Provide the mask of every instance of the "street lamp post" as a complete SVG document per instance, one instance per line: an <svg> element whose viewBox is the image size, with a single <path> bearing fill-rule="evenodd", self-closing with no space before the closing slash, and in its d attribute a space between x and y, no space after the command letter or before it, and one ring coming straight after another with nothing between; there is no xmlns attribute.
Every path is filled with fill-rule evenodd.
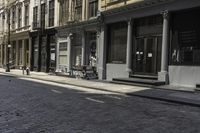
<svg viewBox="0 0 200 133"><path fill-rule="evenodd" d="M7 11L7 18L8 32L7 40L6 51L7 55L5 56L7 57L6 62L6 70L4 71L9 72L10 72L10 66L9 61L10 49L11 45L10 44L10 9L8 4L6 11Z"/></svg>

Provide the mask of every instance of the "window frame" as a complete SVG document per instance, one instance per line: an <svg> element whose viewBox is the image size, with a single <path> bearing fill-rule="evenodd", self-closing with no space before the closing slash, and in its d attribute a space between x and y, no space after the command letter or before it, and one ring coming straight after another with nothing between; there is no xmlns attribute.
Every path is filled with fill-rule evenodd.
<svg viewBox="0 0 200 133"><path fill-rule="evenodd" d="M76 0L75 7L75 20L78 21L82 20L82 0Z"/></svg>
<svg viewBox="0 0 200 133"><path fill-rule="evenodd" d="M40 23L41 21L40 25L41 24L40 26L42 29L45 28L45 21L46 7L46 3L42 3L44 4L41 4L41 10L40 15L41 13L41 18Z"/></svg>
<svg viewBox="0 0 200 133"><path fill-rule="evenodd" d="M107 59L107 63L114 64L126 64L126 52L124 53L125 55L121 55L119 56L123 58L124 59L113 60L114 57L112 57L113 55L112 53L115 52L113 48L114 45L116 48L116 44L114 44L114 39L111 37L113 36L112 29L116 30L121 28L121 29L125 30L125 35L124 35L125 37L123 41L125 41L125 43L123 45L124 50L126 51L127 48L127 36L128 24L124 21L121 22L113 23L114 24L109 24L108 29L108 37L109 39L107 41L108 45L107 56L108 54ZM122 49L119 50L122 51ZM117 54L113 54L115 55ZM118 26L120 27L117 27Z"/></svg>
<svg viewBox="0 0 200 133"><path fill-rule="evenodd" d="M49 0L49 27L55 26L54 25L54 20L55 12L54 14L55 8L55 0L51 0L50 2Z"/></svg>
<svg viewBox="0 0 200 133"><path fill-rule="evenodd" d="M38 17L38 6L34 6L36 7L33 7L33 29L37 28L38 24L38 19L37 21Z"/></svg>
<svg viewBox="0 0 200 133"><path fill-rule="evenodd" d="M18 8L18 28L21 28L22 26L22 7L20 5Z"/></svg>
<svg viewBox="0 0 200 133"><path fill-rule="evenodd" d="M29 24L29 12L30 8L29 4L25 4L27 5L24 5L24 26L28 26Z"/></svg>
<svg viewBox="0 0 200 133"><path fill-rule="evenodd" d="M198 8L196 9L186 10L172 14L171 17L170 26L171 34L169 59L170 59L169 64L169 65L178 66L200 66L200 56L196 56L200 54L200 46L198 43L200 40L200 26L196 23L199 23L200 21L199 17L195 17L195 15L198 16L200 15L199 10L200 12L200 9ZM196 20L192 20L191 18L186 18L190 20L191 21L186 21L186 23L181 24L178 22L184 20L184 19L189 16ZM191 32L190 34L188 33Z"/></svg>
<svg viewBox="0 0 200 133"><path fill-rule="evenodd" d="M14 7L16 6L12 7L12 24L11 22L12 26L12 29L15 29L16 27L15 23L16 25L16 7Z"/></svg>
<svg viewBox="0 0 200 133"><path fill-rule="evenodd" d="M69 57L68 52L68 45L69 45L67 41L63 41L59 42L59 46L58 50L59 48L58 55L58 62L59 66L67 66L68 64L68 55ZM65 57L66 61L65 63L67 64L65 64L60 62L60 57ZM67 45L63 48L65 49L61 49L61 45L63 44ZM61 54L61 52L67 52L65 54Z"/></svg>

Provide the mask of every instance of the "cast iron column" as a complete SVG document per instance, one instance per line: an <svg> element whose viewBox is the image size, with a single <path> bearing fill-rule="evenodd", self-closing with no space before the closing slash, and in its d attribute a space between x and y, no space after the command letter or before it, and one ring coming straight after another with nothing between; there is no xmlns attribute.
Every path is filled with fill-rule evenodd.
<svg viewBox="0 0 200 133"><path fill-rule="evenodd" d="M71 61L72 57L71 59L72 54L71 56L72 52L71 51L72 47L71 49L73 35L71 32L69 35L69 36L68 40L69 38L68 45L68 60L69 70L68 71L72 72L72 59ZM71 74L72 74L72 73L71 72Z"/></svg>
<svg viewBox="0 0 200 133"><path fill-rule="evenodd" d="M130 19L128 22L127 38L127 48L126 63L126 70L127 72L131 72L132 70L131 65L132 67L132 22Z"/></svg>
<svg viewBox="0 0 200 133"><path fill-rule="evenodd" d="M82 35L82 52L81 65L85 65L85 56L86 54L85 51L86 53L85 46L86 48L85 43L85 32L83 30Z"/></svg>
<svg viewBox="0 0 200 133"><path fill-rule="evenodd" d="M162 12L163 18L163 29L162 44L162 48L161 63L161 73L160 71L158 79L161 81L165 81L167 84L169 79L168 72L168 63L169 43L168 45L169 41L169 16L168 11L164 11Z"/></svg>
<svg viewBox="0 0 200 133"><path fill-rule="evenodd" d="M107 57L106 53L106 49L107 33L107 26L105 24L101 24L99 28L98 34L99 34L98 42L99 52L97 59L98 61L98 76L100 80L106 79L106 55Z"/></svg>

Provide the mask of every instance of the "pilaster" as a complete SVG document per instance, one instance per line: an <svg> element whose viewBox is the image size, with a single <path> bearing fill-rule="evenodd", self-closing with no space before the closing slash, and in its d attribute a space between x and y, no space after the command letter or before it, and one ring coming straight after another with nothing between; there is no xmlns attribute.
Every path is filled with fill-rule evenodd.
<svg viewBox="0 0 200 133"><path fill-rule="evenodd" d="M73 36L70 32L68 39L68 70L71 71L72 67L72 60L71 55L72 57L71 47L72 43L71 45L71 39Z"/></svg>
<svg viewBox="0 0 200 133"><path fill-rule="evenodd" d="M107 27L103 24L102 24L98 33L99 35L99 36L98 40L97 45L99 49L99 55L97 59L98 63L98 71L99 79L101 80L106 79L106 42L107 38L106 37L107 32L105 31L107 31Z"/></svg>
<svg viewBox="0 0 200 133"><path fill-rule="evenodd" d="M86 20L85 19L86 11L86 0L82 0L82 21Z"/></svg>
<svg viewBox="0 0 200 133"><path fill-rule="evenodd" d="M16 60L15 58L16 62L16 66L20 65L19 64L19 42L20 41L16 40Z"/></svg>

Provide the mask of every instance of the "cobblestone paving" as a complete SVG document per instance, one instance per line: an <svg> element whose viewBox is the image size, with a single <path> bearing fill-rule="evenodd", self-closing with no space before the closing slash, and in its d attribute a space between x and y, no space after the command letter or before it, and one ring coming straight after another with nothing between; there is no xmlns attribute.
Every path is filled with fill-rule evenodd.
<svg viewBox="0 0 200 133"><path fill-rule="evenodd" d="M48 85L36 82L13 78L4 76L0 76L0 133L200 133L200 108L181 105L136 97L132 97L107 93L99 93L99 91L91 93L73 89L52 85Z"/></svg>

